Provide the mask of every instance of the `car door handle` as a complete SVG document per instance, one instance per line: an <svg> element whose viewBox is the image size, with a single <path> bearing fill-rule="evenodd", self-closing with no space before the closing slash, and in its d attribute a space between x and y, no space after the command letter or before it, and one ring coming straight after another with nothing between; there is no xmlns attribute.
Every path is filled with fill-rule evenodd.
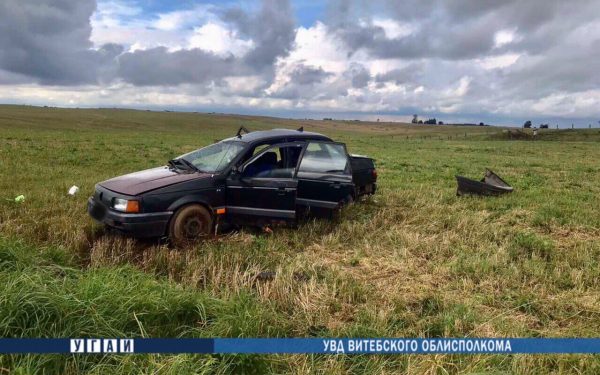
<svg viewBox="0 0 600 375"><path fill-rule="evenodd" d="M286 193L286 188L282 186L283 187L278 187L278 190L277 188L278 195L285 195Z"/></svg>
<svg viewBox="0 0 600 375"><path fill-rule="evenodd" d="M341 186L340 182L332 182L330 186L336 189L342 188L341 187Z"/></svg>

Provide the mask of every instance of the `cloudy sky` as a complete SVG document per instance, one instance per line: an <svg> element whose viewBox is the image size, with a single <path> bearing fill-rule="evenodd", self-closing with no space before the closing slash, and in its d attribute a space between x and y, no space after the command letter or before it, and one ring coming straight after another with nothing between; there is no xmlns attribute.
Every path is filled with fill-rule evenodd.
<svg viewBox="0 0 600 375"><path fill-rule="evenodd" d="M322 117L407 120L413 113L448 121L484 122L498 124L522 124L526 119L554 124L600 124L600 0L436 0L358 1L274 0L255 1L77 0L1 0L0 5L0 102L78 107L101 106L264 114L291 117Z"/></svg>

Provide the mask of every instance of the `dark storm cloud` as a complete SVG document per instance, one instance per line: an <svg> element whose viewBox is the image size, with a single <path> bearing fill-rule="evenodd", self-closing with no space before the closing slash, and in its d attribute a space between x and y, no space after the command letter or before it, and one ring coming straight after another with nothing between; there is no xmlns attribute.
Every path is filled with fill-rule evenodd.
<svg viewBox="0 0 600 375"><path fill-rule="evenodd" d="M468 29L457 27L449 27L445 26L443 31L437 25L423 25L419 31L403 37L392 39L386 36L384 29L380 26L372 25L361 26L355 25L351 27L336 30L336 33L350 49L353 52L363 48L375 57L382 58L396 58L413 59L435 57L454 59L474 58L488 53L494 47L494 33L489 30L485 22L474 22Z"/></svg>
<svg viewBox="0 0 600 375"><path fill-rule="evenodd" d="M324 83L308 85L298 85L291 82L268 96L272 98L285 99L294 101L307 100L315 101L322 100L335 100L348 95L348 91L345 85L335 82L331 85L325 84Z"/></svg>
<svg viewBox="0 0 600 375"><path fill-rule="evenodd" d="M292 100L308 99L313 100L326 100L336 99L348 95L347 84L347 78L340 76L336 77L335 74L325 71L320 67L313 67L298 63L289 74L289 81L275 91L268 94L269 97Z"/></svg>
<svg viewBox="0 0 600 375"><path fill-rule="evenodd" d="M307 85L320 82L333 74L326 72L320 67L312 67L300 64L295 66L290 76L291 81L296 84L303 85Z"/></svg>
<svg viewBox="0 0 600 375"><path fill-rule="evenodd" d="M90 18L96 7L96 0L3 0L0 4L0 69L10 73L28 77L32 80L44 84L74 85L88 83L96 83L100 72L104 70L104 65L113 61L115 56L123 51L118 45L106 45L97 50L92 49L92 44L89 39L91 34Z"/></svg>
<svg viewBox="0 0 600 375"><path fill-rule="evenodd" d="M245 63L255 68L260 69L267 67L271 67L278 57L286 56L292 48L295 36L295 23L291 7L289 0L264 0L260 9L256 14L250 14L238 8L228 10L223 13L223 19L233 25L240 31L241 35L252 39L256 46L244 57Z"/></svg>
<svg viewBox="0 0 600 375"><path fill-rule="evenodd" d="M352 63L349 70L345 73L350 79L353 88L363 88L367 86L371 78L370 71L361 64L357 63Z"/></svg>
<svg viewBox="0 0 600 375"><path fill-rule="evenodd" d="M119 59L119 68L118 75L127 82L140 86L155 85L177 85L187 83L204 83L210 81L216 81L226 76L243 73L244 70L233 56L223 58L199 49L183 50L170 52L164 47L158 47L147 50L141 50L123 54Z"/></svg>
<svg viewBox="0 0 600 375"><path fill-rule="evenodd" d="M357 3L345 1L338 2L338 13L330 15L329 25L352 52L362 49L369 51L374 57L411 59L422 58L469 59L510 51L540 53L558 43L564 38L565 32L582 23L594 20L598 2L593 0L583 0L576 3L553 0L504 1L482 0L408 0L389 1L374 1L370 7L373 12L379 11L383 16L393 18L400 22L408 23L415 27L414 33L397 38L391 38L386 35L384 29L370 22L367 15L372 13L353 11ZM514 30L521 40L498 49L495 42L496 33L502 30Z"/></svg>
<svg viewBox="0 0 600 375"><path fill-rule="evenodd" d="M600 40L596 40L588 48L574 49L567 52L563 49L555 49L549 52L542 58L532 61L525 60L510 67L502 72L502 87L504 92L524 98L533 98L542 97L559 92L580 92L600 88L600 75L598 71L597 63L600 59Z"/></svg>
<svg viewBox="0 0 600 375"><path fill-rule="evenodd" d="M412 83L417 82L420 78L423 72L423 65L421 64L414 63L406 67L397 69L391 70L385 73L376 75L375 81L379 83L389 82L393 82L399 85L408 83Z"/></svg>
<svg viewBox="0 0 600 375"><path fill-rule="evenodd" d="M322 86L323 82L328 78L333 76L333 74L325 71L320 67L311 67L298 62L289 74L289 80L285 85L269 95L270 96L276 98L293 100L312 97L322 96L327 90L324 90Z"/></svg>

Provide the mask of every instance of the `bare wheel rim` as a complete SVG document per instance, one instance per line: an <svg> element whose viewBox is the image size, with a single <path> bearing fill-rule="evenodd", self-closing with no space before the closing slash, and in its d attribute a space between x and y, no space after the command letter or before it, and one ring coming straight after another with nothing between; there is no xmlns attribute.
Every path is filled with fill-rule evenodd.
<svg viewBox="0 0 600 375"><path fill-rule="evenodd" d="M204 231L206 223L200 217L196 216L188 216L184 221L182 226L183 236L189 239L196 238L202 235L206 231Z"/></svg>

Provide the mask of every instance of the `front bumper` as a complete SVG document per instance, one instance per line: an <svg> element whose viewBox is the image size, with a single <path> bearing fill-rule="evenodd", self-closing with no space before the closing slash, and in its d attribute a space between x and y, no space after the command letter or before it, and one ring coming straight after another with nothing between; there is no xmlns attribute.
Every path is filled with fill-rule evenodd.
<svg viewBox="0 0 600 375"><path fill-rule="evenodd" d="M89 197L87 208L89 214L93 219L110 227L137 237L160 237L166 235L167 226L173 212L145 213L121 213L108 208L105 204L94 199L94 197Z"/></svg>

